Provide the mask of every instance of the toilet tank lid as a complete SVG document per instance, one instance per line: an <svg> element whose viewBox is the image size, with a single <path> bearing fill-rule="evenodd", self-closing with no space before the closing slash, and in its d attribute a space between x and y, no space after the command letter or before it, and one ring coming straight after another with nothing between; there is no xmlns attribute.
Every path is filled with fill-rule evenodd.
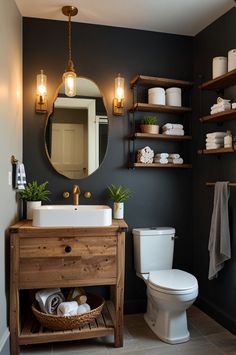
<svg viewBox="0 0 236 355"><path fill-rule="evenodd" d="M175 269L170 269L172 270L167 270L151 271L149 275L149 281L155 288L155 286L168 290L177 290L181 291L188 290L195 288L199 285L198 284L197 280L193 275L181 270Z"/></svg>
<svg viewBox="0 0 236 355"><path fill-rule="evenodd" d="M171 235L175 234L175 228L169 227L151 227L149 228L135 228L132 230L133 234L140 235Z"/></svg>

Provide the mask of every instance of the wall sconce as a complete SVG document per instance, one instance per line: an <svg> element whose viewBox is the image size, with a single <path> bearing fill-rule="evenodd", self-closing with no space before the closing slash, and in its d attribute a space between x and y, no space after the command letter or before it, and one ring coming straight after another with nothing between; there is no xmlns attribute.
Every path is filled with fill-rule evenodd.
<svg viewBox="0 0 236 355"><path fill-rule="evenodd" d="M124 113L124 78L120 76L120 74L118 74L118 75L115 79L115 94L113 102L113 114L116 115L123 115Z"/></svg>
<svg viewBox="0 0 236 355"><path fill-rule="evenodd" d="M65 72L63 75L63 80L65 88L65 95L71 97L75 96L76 94L76 73L75 71L73 62L71 58L71 51L72 53L71 46L71 17L76 15L78 13L78 9L76 7L72 6L65 6L63 7L62 8L62 13L66 16L68 16L68 41L69 57L67 67Z"/></svg>
<svg viewBox="0 0 236 355"><path fill-rule="evenodd" d="M36 99L36 103L35 108L36 112L41 113L46 113L47 111L47 77L43 72L41 69L40 74L37 75L37 80Z"/></svg>

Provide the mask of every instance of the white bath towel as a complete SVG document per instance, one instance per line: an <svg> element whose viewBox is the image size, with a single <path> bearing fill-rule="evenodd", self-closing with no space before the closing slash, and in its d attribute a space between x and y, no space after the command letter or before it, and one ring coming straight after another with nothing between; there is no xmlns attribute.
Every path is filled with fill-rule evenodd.
<svg viewBox="0 0 236 355"><path fill-rule="evenodd" d="M206 143L224 143L224 137L220 137L218 138L206 138Z"/></svg>
<svg viewBox="0 0 236 355"><path fill-rule="evenodd" d="M164 164L168 164L168 159L166 158L158 158L160 159L155 158L154 161L156 163Z"/></svg>
<svg viewBox="0 0 236 355"><path fill-rule="evenodd" d="M180 158L180 154L176 153L171 153L173 154L169 154L169 158L176 159Z"/></svg>
<svg viewBox="0 0 236 355"><path fill-rule="evenodd" d="M224 137L228 134L225 132L214 132L206 134L206 137L209 138L215 138Z"/></svg>
<svg viewBox="0 0 236 355"><path fill-rule="evenodd" d="M228 208L228 202L230 193L229 191L228 182L222 182L216 182L215 186L213 211L212 215L208 247L210 260L209 265L209 271L208 276L209 280L210 280L218 276L218 272L223 268L225 261L231 258L230 233L229 229Z"/></svg>
<svg viewBox="0 0 236 355"><path fill-rule="evenodd" d="M158 158L156 159L161 158L168 158L169 157L169 153L157 153L155 154L155 158Z"/></svg>
<svg viewBox="0 0 236 355"><path fill-rule="evenodd" d="M171 159L173 158L168 158L168 162L170 163L177 164L183 164L183 159L181 158L175 158Z"/></svg>
<svg viewBox="0 0 236 355"><path fill-rule="evenodd" d="M45 313L54 314L56 313L56 310L60 303L61 303L65 300L63 295L61 292L60 288L54 288L52 289L44 289L37 291L35 295L35 299L38 301L41 311Z"/></svg>
<svg viewBox="0 0 236 355"><path fill-rule="evenodd" d="M224 146L222 145L224 144L220 144L218 143L219 144L214 143L208 143L206 144L206 148L207 150L214 149L218 149Z"/></svg>
<svg viewBox="0 0 236 355"><path fill-rule="evenodd" d="M168 129L170 130L165 130L163 133L163 135L170 135L183 136L184 134L184 130L182 129Z"/></svg>
<svg viewBox="0 0 236 355"><path fill-rule="evenodd" d="M58 306L57 311L57 315L62 316L70 316L77 315L79 305L78 304L76 301L71 301L69 302L63 302ZM80 308L82 306L81 304Z"/></svg>
<svg viewBox="0 0 236 355"><path fill-rule="evenodd" d="M166 124L162 126L162 131L164 131L170 129L183 129L183 125L182 124L178 124L166 123Z"/></svg>

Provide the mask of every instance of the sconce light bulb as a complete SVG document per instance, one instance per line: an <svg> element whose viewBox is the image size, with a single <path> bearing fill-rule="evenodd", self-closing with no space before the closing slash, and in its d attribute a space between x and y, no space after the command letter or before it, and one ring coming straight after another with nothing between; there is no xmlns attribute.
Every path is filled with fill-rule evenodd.
<svg viewBox="0 0 236 355"><path fill-rule="evenodd" d="M44 75L43 70L41 70L40 74L37 75L37 94L41 96L43 96L47 94L47 78L45 74Z"/></svg>
<svg viewBox="0 0 236 355"><path fill-rule="evenodd" d="M123 98L124 100L124 78L119 75L115 78L115 98L117 98L120 102Z"/></svg>
<svg viewBox="0 0 236 355"><path fill-rule="evenodd" d="M116 97L119 101L123 99L124 97L124 89L121 87L117 87L116 93Z"/></svg>

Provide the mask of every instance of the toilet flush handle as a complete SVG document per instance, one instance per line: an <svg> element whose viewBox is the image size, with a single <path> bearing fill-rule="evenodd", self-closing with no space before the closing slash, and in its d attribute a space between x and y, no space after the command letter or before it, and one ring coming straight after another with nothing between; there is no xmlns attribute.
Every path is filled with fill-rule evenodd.
<svg viewBox="0 0 236 355"><path fill-rule="evenodd" d="M180 238L178 236L174 235L173 237L172 235L172 240Z"/></svg>

